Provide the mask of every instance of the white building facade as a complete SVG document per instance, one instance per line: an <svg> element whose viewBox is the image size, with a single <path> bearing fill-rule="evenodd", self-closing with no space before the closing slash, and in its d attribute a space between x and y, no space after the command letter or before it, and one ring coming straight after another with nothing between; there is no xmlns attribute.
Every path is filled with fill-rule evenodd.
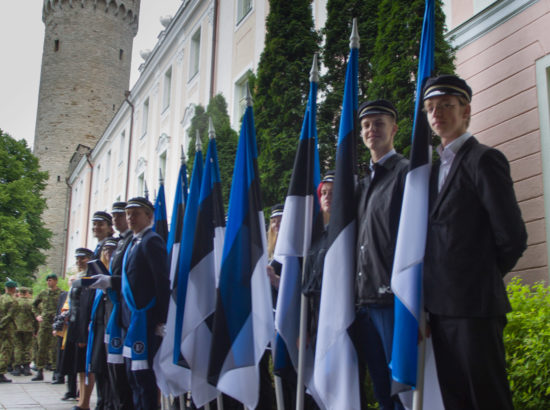
<svg viewBox="0 0 550 410"><path fill-rule="evenodd" d="M70 191L65 263L65 273L73 264L74 249L82 246L93 248L96 242L92 235L90 220L94 212L100 210L110 211L113 202L144 194L147 187L151 201L155 199L161 173L164 179L169 219L183 148L187 150L190 138L189 131L196 104L207 105L211 97L219 93L226 99L232 126L237 130L244 107L245 85L248 72L257 70L265 39L265 24L269 9L267 0L241 0L231 1L209 0L188 0L183 2L173 19L161 21L165 26L154 49L149 53L142 53L144 61L140 68L140 76L121 107L115 115L95 147L77 163L69 178ZM322 27L326 19L326 0L314 0L311 6L317 30Z"/></svg>

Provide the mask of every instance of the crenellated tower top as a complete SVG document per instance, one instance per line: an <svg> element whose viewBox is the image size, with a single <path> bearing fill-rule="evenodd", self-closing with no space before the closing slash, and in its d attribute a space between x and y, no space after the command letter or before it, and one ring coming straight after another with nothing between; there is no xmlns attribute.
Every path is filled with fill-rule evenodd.
<svg viewBox="0 0 550 410"><path fill-rule="evenodd" d="M84 9L90 9L100 11L111 14L132 27L134 37L137 33L139 17L140 0L43 0L43 5L42 20L47 25L48 18L58 12L63 12L66 8L75 9L79 8Z"/></svg>

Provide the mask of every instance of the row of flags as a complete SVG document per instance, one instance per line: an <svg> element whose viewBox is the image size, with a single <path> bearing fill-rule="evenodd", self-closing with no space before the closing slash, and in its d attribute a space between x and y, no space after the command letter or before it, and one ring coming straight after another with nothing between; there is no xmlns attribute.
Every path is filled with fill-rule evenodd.
<svg viewBox="0 0 550 410"><path fill-rule="evenodd" d="M154 229L166 237L170 262L171 295L165 336L154 361L157 383L164 395L179 396L190 391L197 407L202 406L224 393L238 400L248 408L255 408L259 399L259 362L270 342L273 349L275 371L282 371L284 366L292 366L298 373L299 386L305 385L320 407L330 409L343 408L360 409L357 355L347 331L354 320L355 237L356 233L354 190L357 176L355 152L358 130L357 120L359 39L355 19L351 37L336 158L336 170L321 297L317 340L314 353L300 332L302 271L310 244L319 230L320 208L316 193L320 178L319 154L317 149L316 106L318 76L316 57L311 72L309 96L274 257L283 265L275 318L272 311L272 297L267 273L266 233L260 195L256 140L252 103L249 91L237 149L226 227L214 129L210 121L208 149L204 163L199 139L188 193L185 165L182 160L175 196L171 223L168 231L163 184L157 196ZM401 221L414 223L400 226L392 285L396 298L395 334L391 367L393 376L402 388L415 389L417 385L417 343L421 306L421 272L427 216L427 185L429 173L428 129L417 98L410 173L407 177ZM427 0L418 76L418 97L424 80L433 70L433 0ZM303 395L299 388L298 403Z"/></svg>

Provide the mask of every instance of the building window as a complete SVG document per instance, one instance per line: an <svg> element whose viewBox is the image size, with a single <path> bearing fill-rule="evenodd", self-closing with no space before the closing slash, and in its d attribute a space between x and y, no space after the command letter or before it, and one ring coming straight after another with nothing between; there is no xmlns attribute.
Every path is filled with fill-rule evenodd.
<svg viewBox="0 0 550 410"><path fill-rule="evenodd" d="M172 70L170 67L165 74L164 78L163 97L162 111L164 112L170 105L171 93L171 88Z"/></svg>
<svg viewBox="0 0 550 410"><path fill-rule="evenodd" d="M55 40L54 41L54 50L55 52L59 51L59 40L57 39Z"/></svg>
<svg viewBox="0 0 550 410"><path fill-rule="evenodd" d="M237 3L237 20L236 24L238 25L248 14L251 11L252 7L252 0L238 0Z"/></svg>
<svg viewBox="0 0 550 410"><path fill-rule="evenodd" d="M119 52L119 60L122 60L123 58L123 53L124 53L123 49L120 49Z"/></svg>
<svg viewBox="0 0 550 410"><path fill-rule="evenodd" d="M125 157L126 146L125 137L125 131L122 131L121 135L120 133L119 144L119 166L123 164Z"/></svg>
<svg viewBox="0 0 550 410"><path fill-rule="evenodd" d="M167 155L165 150L163 153L159 155L159 169L161 173L160 177L165 181L166 177L166 159Z"/></svg>
<svg viewBox="0 0 550 410"><path fill-rule="evenodd" d="M492 4L496 2L498 0L474 0L474 15L482 11Z"/></svg>
<svg viewBox="0 0 550 410"><path fill-rule="evenodd" d="M97 195L98 193L100 176L101 174L101 165L98 165L96 169L94 181L94 194Z"/></svg>
<svg viewBox="0 0 550 410"><path fill-rule="evenodd" d="M248 70L247 73L244 75L235 83L234 114L233 122L235 127L237 128L244 113L246 109L246 88L248 81L248 76L250 72Z"/></svg>
<svg viewBox="0 0 550 410"><path fill-rule="evenodd" d="M141 173L138 177L138 196L144 197L145 187L144 173Z"/></svg>
<svg viewBox="0 0 550 410"><path fill-rule="evenodd" d="M199 70L200 52L200 46L201 38L200 27L196 32L191 39L190 62L190 67L189 71L190 73L189 78L190 80L195 77Z"/></svg>
<svg viewBox="0 0 550 410"><path fill-rule="evenodd" d="M105 181L106 181L110 178L111 166L111 158L112 160L111 150L109 150L107 154L105 168Z"/></svg>
<svg viewBox="0 0 550 410"><path fill-rule="evenodd" d="M149 109L149 99L148 99L143 103L142 118L142 132L141 137L145 136L147 132L148 123Z"/></svg>

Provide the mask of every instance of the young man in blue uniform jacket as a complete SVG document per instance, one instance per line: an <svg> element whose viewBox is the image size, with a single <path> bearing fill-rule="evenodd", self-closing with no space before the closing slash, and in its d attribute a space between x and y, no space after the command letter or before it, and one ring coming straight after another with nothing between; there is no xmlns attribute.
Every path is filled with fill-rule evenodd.
<svg viewBox="0 0 550 410"><path fill-rule="evenodd" d="M122 335L124 339L123 354L129 383L132 390L135 409L158 409L158 392L155 375L151 364L160 344L167 315L170 290L168 261L165 241L151 229L155 207L146 198L138 197L129 200L125 208L128 224L133 233L133 238L125 253L123 261L122 275L118 281L116 277L99 278L92 287L120 289L122 294L121 303L121 315Z"/></svg>

